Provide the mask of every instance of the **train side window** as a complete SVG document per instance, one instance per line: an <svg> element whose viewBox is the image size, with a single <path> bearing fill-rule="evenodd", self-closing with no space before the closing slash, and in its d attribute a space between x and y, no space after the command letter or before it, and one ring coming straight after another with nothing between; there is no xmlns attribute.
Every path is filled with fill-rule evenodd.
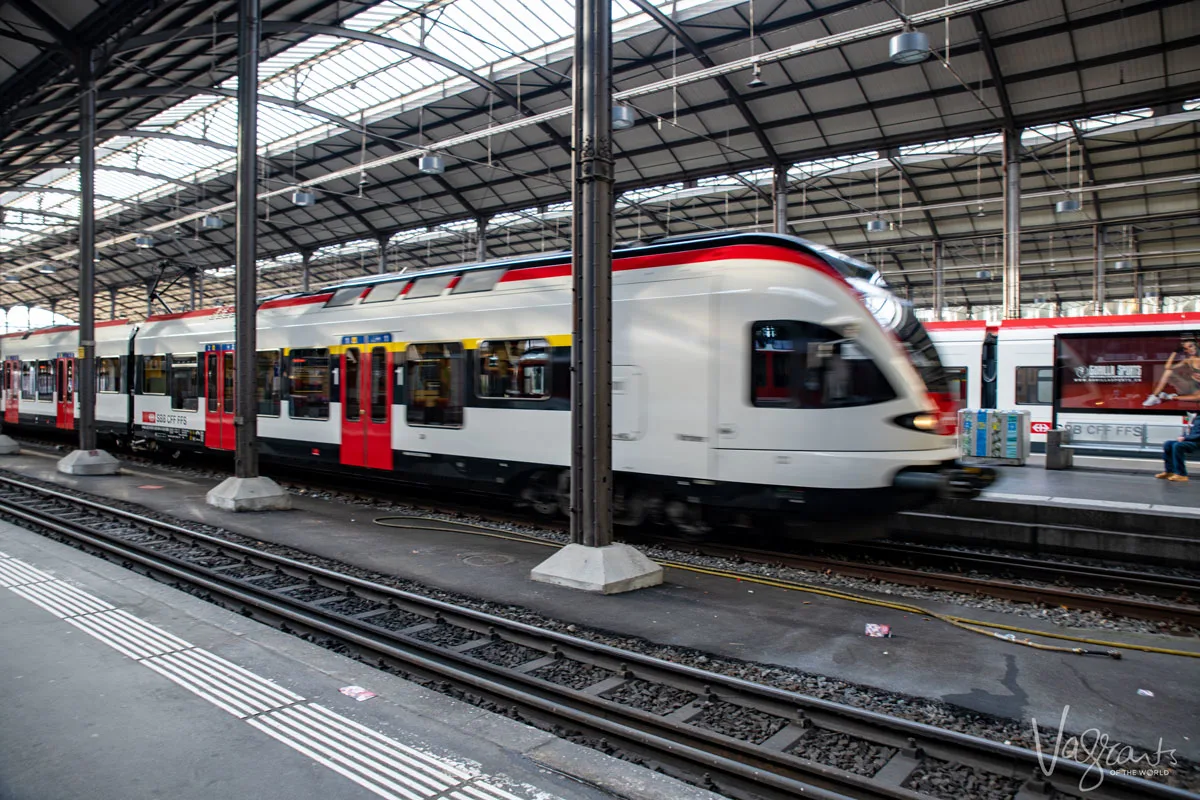
<svg viewBox="0 0 1200 800"><path fill-rule="evenodd" d="M1016 367L1016 405L1051 405L1053 401L1053 367Z"/></svg>
<svg viewBox="0 0 1200 800"><path fill-rule="evenodd" d="M37 395L37 401L54 401L55 379L54 370L50 361L40 359L37 363L36 383Z"/></svg>
<svg viewBox="0 0 1200 800"><path fill-rule="evenodd" d="M96 388L99 393L120 393L120 377L121 373L119 357L104 357L96 359Z"/></svg>
<svg viewBox="0 0 1200 800"><path fill-rule="evenodd" d="M288 401L289 399L289 415L296 419L307 419L326 420L329 416L331 386L330 359L328 349L292 349L290 353Z"/></svg>
<svg viewBox="0 0 1200 800"><path fill-rule="evenodd" d="M205 353L206 369L206 380L205 385L207 412L219 412L218 362L219 364L220 353L210 351Z"/></svg>
<svg viewBox="0 0 1200 800"><path fill-rule="evenodd" d="M760 407L801 408L837 408L869 405L895 399L896 393L870 355L855 341L824 327L804 321L757 321L752 327L751 378L751 403Z"/></svg>
<svg viewBox="0 0 1200 800"><path fill-rule="evenodd" d="M406 419L408 424L450 427L459 427L463 426L462 375L463 349L459 342L429 344L413 344L408 346L406 354L406 387L407 398Z"/></svg>
<svg viewBox="0 0 1200 800"><path fill-rule="evenodd" d="M141 389L141 394L152 395L167 395L168 384L166 363L167 359L165 355L151 355L143 357Z"/></svg>
<svg viewBox="0 0 1200 800"><path fill-rule="evenodd" d="M171 406L172 410L193 411L198 411L199 384L197 356L193 354L170 356L170 384Z"/></svg>
<svg viewBox="0 0 1200 800"><path fill-rule="evenodd" d="M256 407L258 416L279 416L281 407L281 354L279 350L269 350L267 351L258 351L256 355Z"/></svg>
<svg viewBox="0 0 1200 800"><path fill-rule="evenodd" d="M395 300L401 293L410 280L407 279L379 284L372 287L369 293L363 302L366 303L387 302Z"/></svg>
<svg viewBox="0 0 1200 800"><path fill-rule="evenodd" d="M484 399L515 399L538 400L549 398L550 392L550 351L548 343L543 339L524 339L520 340L484 341L479 343L476 359L478 366L477 397Z"/></svg>
<svg viewBox="0 0 1200 800"><path fill-rule="evenodd" d="M347 306L355 303L367 290L366 287L356 286L338 289L326 303L324 307L332 307Z"/></svg>
<svg viewBox="0 0 1200 800"><path fill-rule="evenodd" d="M35 366L34 362L22 362L21 371L21 399L28 400L36 400Z"/></svg>
<svg viewBox="0 0 1200 800"><path fill-rule="evenodd" d="M341 382L344 387L343 415L346 421L358 421L361 417L362 407L360 385L360 350L356 348L347 348L344 354L344 375Z"/></svg>
<svg viewBox="0 0 1200 800"><path fill-rule="evenodd" d="M385 347L374 347L371 352L369 385L370 391L370 413L372 422L380 423L388 421L390 410L388 406L388 383L389 379L387 357L387 351Z"/></svg>

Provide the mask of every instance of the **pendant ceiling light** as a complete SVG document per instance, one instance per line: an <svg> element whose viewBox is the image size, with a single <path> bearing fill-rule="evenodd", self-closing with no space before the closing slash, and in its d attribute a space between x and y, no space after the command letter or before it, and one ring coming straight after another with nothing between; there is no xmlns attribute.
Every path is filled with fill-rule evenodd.
<svg viewBox="0 0 1200 800"><path fill-rule="evenodd" d="M635 123L635 116L634 109L630 106L622 104L615 104L612 108L612 128L616 131L626 130L632 128Z"/></svg>
<svg viewBox="0 0 1200 800"><path fill-rule="evenodd" d="M418 169L422 174L433 175L438 175L444 173L445 169L444 160L440 155L431 153L426 153L419 158Z"/></svg>
<svg viewBox="0 0 1200 800"><path fill-rule="evenodd" d="M912 30L906 30L890 38L889 47L889 57L892 62L899 65L908 65L920 63L928 59L931 53L931 48L927 35L921 32Z"/></svg>

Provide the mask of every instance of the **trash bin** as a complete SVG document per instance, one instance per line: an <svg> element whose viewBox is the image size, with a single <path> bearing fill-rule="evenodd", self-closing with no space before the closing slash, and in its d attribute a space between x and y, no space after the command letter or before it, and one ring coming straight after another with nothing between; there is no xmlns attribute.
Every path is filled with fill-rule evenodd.
<svg viewBox="0 0 1200 800"><path fill-rule="evenodd" d="M1045 470L1058 470L1069 469L1073 467L1073 448L1063 446L1070 444L1070 430L1065 428L1055 428L1047 432L1046 439Z"/></svg>

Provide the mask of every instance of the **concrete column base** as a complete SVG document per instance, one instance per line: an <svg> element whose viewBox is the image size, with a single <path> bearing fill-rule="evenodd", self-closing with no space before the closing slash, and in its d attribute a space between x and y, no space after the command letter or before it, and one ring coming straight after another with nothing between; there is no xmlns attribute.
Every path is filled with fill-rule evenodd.
<svg viewBox="0 0 1200 800"><path fill-rule="evenodd" d="M0 434L0 455L11 455L19 453L20 447L18 443L9 436Z"/></svg>
<svg viewBox="0 0 1200 800"><path fill-rule="evenodd" d="M531 580L604 594L614 594L662 584L664 570L635 548L625 544L614 544L599 548L571 543L531 570Z"/></svg>
<svg viewBox="0 0 1200 800"><path fill-rule="evenodd" d="M113 475L118 473L121 463L114 457L105 451L101 450L75 450L57 462L57 471L67 474L91 476L100 475Z"/></svg>
<svg viewBox="0 0 1200 800"><path fill-rule="evenodd" d="M260 476L252 478L229 477L206 494L206 502L215 507L236 512L286 510L291 508L290 495L270 478Z"/></svg>

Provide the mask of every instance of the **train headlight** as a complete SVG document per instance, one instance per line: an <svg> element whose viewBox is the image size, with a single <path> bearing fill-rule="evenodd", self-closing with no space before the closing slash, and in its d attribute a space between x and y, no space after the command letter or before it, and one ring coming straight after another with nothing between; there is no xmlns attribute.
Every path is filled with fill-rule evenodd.
<svg viewBox="0 0 1200 800"><path fill-rule="evenodd" d="M909 429L943 436L954 435L956 419L954 415L941 412L920 412L904 415L894 419L895 424Z"/></svg>
<svg viewBox="0 0 1200 800"><path fill-rule="evenodd" d="M939 424L939 418L932 414L917 414L912 419L912 424L914 428L924 431L931 431L936 430Z"/></svg>

